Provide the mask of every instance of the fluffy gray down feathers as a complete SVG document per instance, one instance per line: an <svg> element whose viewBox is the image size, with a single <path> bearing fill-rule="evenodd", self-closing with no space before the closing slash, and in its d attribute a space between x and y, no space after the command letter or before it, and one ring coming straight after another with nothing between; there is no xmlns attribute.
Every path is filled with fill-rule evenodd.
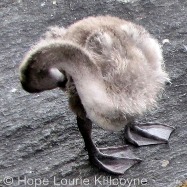
<svg viewBox="0 0 187 187"><path fill-rule="evenodd" d="M158 98L164 89L165 82L169 80L167 73L165 72L161 47L156 39L155 39L142 27L133 23L113 17L105 16L99 17L90 17L77 22L66 29L57 27L53 27L46 33L44 37L39 43L47 43L44 45L49 45L50 43L56 41L61 42L65 41L74 44L87 55L93 64L94 69L90 66L86 66L80 62L73 62L77 65L73 66L71 70L63 70L72 77L77 91L88 118L102 127L111 130L119 130L125 126L129 119L135 116L140 115L154 107ZM62 71L56 67L49 71L57 79L64 77L58 73ZM75 76L73 72L74 70L78 72ZM75 66L81 66L79 67L75 70ZM81 61L80 57L77 61Z"/></svg>

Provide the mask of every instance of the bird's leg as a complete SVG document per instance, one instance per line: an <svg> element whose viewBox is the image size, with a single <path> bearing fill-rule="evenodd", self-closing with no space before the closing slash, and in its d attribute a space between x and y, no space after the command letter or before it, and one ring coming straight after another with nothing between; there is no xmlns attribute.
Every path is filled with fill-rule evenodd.
<svg viewBox="0 0 187 187"><path fill-rule="evenodd" d="M168 138L169 140L170 135L174 129L174 128L163 124L157 123L142 123L132 122L128 124L127 125L125 129L125 138L131 143L137 146L151 145L155 144L159 144L168 143Z"/></svg>
<svg viewBox="0 0 187 187"><path fill-rule="evenodd" d="M100 149L97 148L91 138L92 122L88 119L82 119L78 117L77 116L77 121L78 127L82 136L84 140L86 149L88 152L90 162L99 168L107 172L114 174L123 174L124 172L135 164L141 161L140 159L135 157L132 153L128 146L114 147L112 147Z"/></svg>

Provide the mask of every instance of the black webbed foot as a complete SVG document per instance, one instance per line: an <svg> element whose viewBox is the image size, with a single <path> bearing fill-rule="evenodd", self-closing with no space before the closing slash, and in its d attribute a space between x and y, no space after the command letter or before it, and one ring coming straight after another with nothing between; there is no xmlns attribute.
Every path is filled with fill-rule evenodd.
<svg viewBox="0 0 187 187"><path fill-rule="evenodd" d="M89 155L90 162L99 168L109 173L114 174L125 174L123 173L135 164L140 162L141 161L139 158L135 157L131 151L128 147L129 146L124 146L122 147L112 147L101 149L96 149L98 150L96 153Z"/></svg>
<svg viewBox="0 0 187 187"><path fill-rule="evenodd" d="M124 174L124 172L135 164L141 161L139 158L135 157L131 151L128 147L129 146L103 148L99 149L98 149L93 142L91 136L92 123L88 118L82 119L78 117L77 118L77 123L85 143L85 147L88 152L90 162L100 169L109 173L114 174Z"/></svg>
<svg viewBox="0 0 187 187"><path fill-rule="evenodd" d="M131 143L137 146L151 145L155 144L159 144L168 143L168 138L169 140L170 135L174 129L174 128L169 126L158 123L150 123L140 124L133 122L135 123L128 124L125 129L125 138Z"/></svg>

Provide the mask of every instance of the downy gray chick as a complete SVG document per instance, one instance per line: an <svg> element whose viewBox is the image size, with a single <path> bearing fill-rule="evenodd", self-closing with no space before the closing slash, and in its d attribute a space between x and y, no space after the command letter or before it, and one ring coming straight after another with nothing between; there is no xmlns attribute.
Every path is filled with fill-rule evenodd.
<svg viewBox="0 0 187 187"><path fill-rule="evenodd" d="M127 146L102 149L98 149L92 141L91 136L92 122L97 124L105 129L116 131L125 127L125 136L128 141L138 146L152 144L167 143L173 128L166 125L155 123L140 124L134 121L135 117L141 115L155 106L158 98L164 89L165 83L169 81L168 74L165 72L161 48L157 40L142 27L131 22L114 17L108 16L100 16L98 17L89 17L79 21L71 25L67 28L52 27L38 43L32 47L25 57L20 67L20 78L22 86L28 92L34 93L52 89L59 87L68 92L69 98L69 103L72 110L77 116L77 123L80 131L83 137L90 161L95 165L108 172L116 174L122 174L129 168L140 160L133 155ZM103 155L102 151L111 153Z"/></svg>

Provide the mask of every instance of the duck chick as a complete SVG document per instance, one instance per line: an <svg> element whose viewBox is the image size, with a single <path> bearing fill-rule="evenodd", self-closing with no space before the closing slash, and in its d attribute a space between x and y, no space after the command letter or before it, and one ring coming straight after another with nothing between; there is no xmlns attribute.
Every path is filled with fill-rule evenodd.
<svg viewBox="0 0 187 187"><path fill-rule="evenodd" d="M115 174L122 174L133 165L141 161L139 158L135 157L127 146L102 149L97 148L91 138L92 123L95 123L104 128L110 130L120 130L125 127L125 135L129 142L139 146L152 144L167 143L173 128L166 125L155 123L140 124L135 121L135 117L142 114L156 105L157 100L164 87L165 82L170 81L164 67L161 48L157 41L142 27L133 23L114 17L108 16L100 16L86 18L73 24L66 29L61 30L56 27L47 33L46 38L40 40L26 55L20 67L20 79L24 89L32 93L62 87L66 89L69 94L69 103L72 110L77 116L77 123L80 131L83 137L90 161L98 167L108 172Z"/></svg>

